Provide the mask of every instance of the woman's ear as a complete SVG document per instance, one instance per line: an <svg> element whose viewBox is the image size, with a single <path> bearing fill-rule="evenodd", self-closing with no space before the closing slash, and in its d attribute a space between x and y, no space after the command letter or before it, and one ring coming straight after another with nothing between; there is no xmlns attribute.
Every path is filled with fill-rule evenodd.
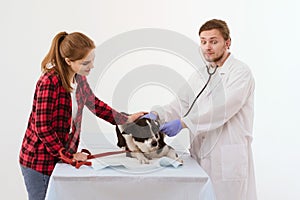
<svg viewBox="0 0 300 200"><path fill-rule="evenodd" d="M69 58L65 58L65 62L69 65L71 65L71 60Z"/></svg>

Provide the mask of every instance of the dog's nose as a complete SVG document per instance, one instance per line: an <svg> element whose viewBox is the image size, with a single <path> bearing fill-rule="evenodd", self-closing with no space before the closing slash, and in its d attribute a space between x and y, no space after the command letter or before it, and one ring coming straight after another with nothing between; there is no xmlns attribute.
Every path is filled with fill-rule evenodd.
<svg viewBox="0 0 300 200"><path fill-rule="evenodd" d="M157 146L157 141L153 140L151 143L151 144L153 147Z"/></svg>

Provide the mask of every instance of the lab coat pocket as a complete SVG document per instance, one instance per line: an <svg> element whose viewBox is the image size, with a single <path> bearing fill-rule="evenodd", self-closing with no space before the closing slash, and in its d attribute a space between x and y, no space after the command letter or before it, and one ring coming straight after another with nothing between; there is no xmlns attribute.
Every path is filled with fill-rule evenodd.
<svg viewBox="0 0 300 200"><path fill-rule="evenodd" d="M222 146L221 150L222 166L222 179L226 181L227 180L239 180L247 178L248 166L248 161L247 146L242 144L236 144L232 145L226 145Z"/></svg>

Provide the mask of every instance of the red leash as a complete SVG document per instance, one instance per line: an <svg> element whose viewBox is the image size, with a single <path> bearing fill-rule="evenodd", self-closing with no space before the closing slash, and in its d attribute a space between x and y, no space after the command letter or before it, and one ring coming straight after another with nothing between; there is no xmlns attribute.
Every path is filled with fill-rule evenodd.
<svg viewBox="0 0 300 200"><path fill-rule="evenodd" d="M92 164L92 162L88 161L74 161L70 158L64 155L63 151L66 150L63 148L59 150L60 159L66 163L67 163L77 168L77 169L81 167L83 165L91 166ZM118 154L129 152L130 151L125 150L119 151L106 152L92 155L89 150L85 149L82 149L81 152L87 154L87 160L92 159L108 156Z"/></svg>

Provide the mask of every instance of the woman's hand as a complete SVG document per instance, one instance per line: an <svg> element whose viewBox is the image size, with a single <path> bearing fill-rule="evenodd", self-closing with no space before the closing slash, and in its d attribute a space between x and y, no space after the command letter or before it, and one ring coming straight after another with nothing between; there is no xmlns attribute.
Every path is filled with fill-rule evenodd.
<svg viewBox="0 0 300 200"><path fill-rule="evenodd" d="M128 123L129 123L133 122L139 118L145 115L146 114L148 113L146 112L139 112L132 114L128 116L127 124Z"/></svg>
<svg viewBox="0 0 300 200"><path fill-rule="evenodd" d="M73 159L72 160L73 162L78 161L86 161L87 159L87 154L86 153L78 152L74 154L73 155Z"/></svg>

